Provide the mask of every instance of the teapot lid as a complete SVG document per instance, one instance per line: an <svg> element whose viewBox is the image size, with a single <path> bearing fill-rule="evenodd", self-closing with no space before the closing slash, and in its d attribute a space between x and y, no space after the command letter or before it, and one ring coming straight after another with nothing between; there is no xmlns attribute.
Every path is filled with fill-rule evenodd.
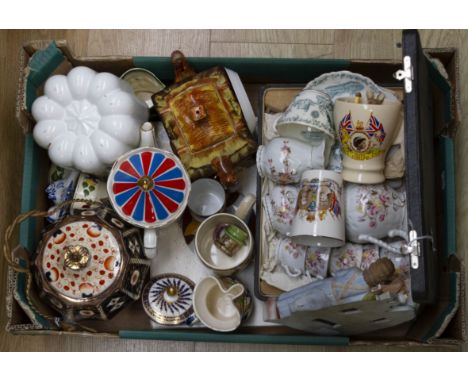
<svg viewBox="0 0 468 382"><path fill-rule="evenodd" d="M181 216L187 205L191 184L186 171L179 159L173 153L152 147L143 147L130 151L119 158L114 164L108 178L107 189L112 204L116 212L125 220L131 224L143 228L158 228L169 224Z"/></svg>
<svg viewBox="0 0 468 382"><path fill-rule="evenodd" d="M162 274L151 280L145 287L143 291L142 300L143 306L145 311L151 319L162 325L177 325L182 323L191 324L191 318L194 318L192 297L194 289L194 283L184 276L177 274Z"/></svg>
<svg viewBox="0 0 468 382"><path fill-rule="evenodd" d="M80 220L67 223L58 227L43 244L41 263L37 264L46 281L54 292L67 299L78 302L92 298L100 295L111 287L119 277L122 266L122 253L116 238L110 230L96 222L89 220Z"/></svg>

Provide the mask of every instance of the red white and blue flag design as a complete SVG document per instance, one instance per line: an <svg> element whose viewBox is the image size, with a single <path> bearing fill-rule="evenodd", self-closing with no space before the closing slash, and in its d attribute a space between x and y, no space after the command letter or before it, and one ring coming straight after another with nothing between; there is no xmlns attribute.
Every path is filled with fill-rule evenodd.
<svg viewBox="0 0 468 382"><path fill-rule="evenodd" d="M344 116L340 123L340 130L344 129L349 133L353 132L353 128L351 116L351 112L350 112Z"/></svg>
<svg viewBox="0 0 468 382"><path fill-rule="evenodd" d="M367 135L370 137L375 137L379 142L383 142L385 138L385 134L383 126L376 117L372 114L371 113L368 123L368 125L366 129Z"/></svg>
<svg viewBox="0 0 468 382"><path fill-rule="evenodd" d="M112 183L112 197L114 206L119 214L134 224L145 226L157 226L170 220L174 217L178 217L181 208L185 208L186 200L188 196L187 189L189 185L185 171L181 165L163 151L146 149L132 154L116 165L111 174L109 179ZM150 184L146 189L141 186L142 177Z"/></svg>

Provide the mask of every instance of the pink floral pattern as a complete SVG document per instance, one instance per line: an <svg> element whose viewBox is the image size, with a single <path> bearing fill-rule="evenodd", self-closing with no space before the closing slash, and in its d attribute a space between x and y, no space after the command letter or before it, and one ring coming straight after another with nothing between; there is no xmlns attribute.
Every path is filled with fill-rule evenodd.
<svg viewBox="0 0 468 382"><path fill-rule="evenodd" d="M387 217L390 207L395 211L404 205L404 201L398 202L398 192L392 192L389 187L384 186L384 193L382 189L367 185L366 186L362 186L357 194L358 195L357 212L361 215L357 218L359 222L368 222L368 226L371 228L375 228L379 223L384 222Z"/></svg>
<svg viewBox="0 0 468 382"><path fill-rule="evenodd" d="M325 278L327 275L328 264L329 258L329 254L330 250L328 249L309 248L306 255L305 264L305 270L310 276L315 277L321 279Z"/></svg>
<svg viewBox="0 0 468 382"><path fill-rule="evenodd" d="M332 251L330 263L330 273L333 274L340 270L356 267L360 267L361 263L362 254L362 250L361 245L357 244L347 243L342 247L334 249Z"/></svg>

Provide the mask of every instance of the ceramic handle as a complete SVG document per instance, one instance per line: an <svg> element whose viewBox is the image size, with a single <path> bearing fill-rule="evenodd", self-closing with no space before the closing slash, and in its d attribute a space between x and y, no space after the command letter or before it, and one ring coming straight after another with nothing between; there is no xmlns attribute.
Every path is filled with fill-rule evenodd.
<svg viewBox="0 0 468 382"><path fill-rule="evenodd" d="M171 61L173 65L175 74L175 81L176 83L194 75L195 75L195 72L189 64L184 55L181 51L177 50L172 52L171 57Z"/></svg>
<svg viewBox="0 0 468 382"><path fill-rule="evenodd" d="M145 229L144 232L144 249L145 255L148 259L152 259L156 256L157 252L158 233L157 229Z"/></svg>
<svg viewBox="0 0 468 382"><path fill-rule="evenodd" d="M216 171L216 172L219 177L220 181L224 187L228 187L237 184L238 180L235 172L233 164L228 156L222 156L216 158L212 160L212 165Z"/></svg>
<svg viewBox="0 0 468 382"><path fill-rule="evenodd" d="M241 219L241 220L246 221L248 216L256 201L255 195L251 194L246 194L243 198L236 210L234 214Z"/></svg>
<svg viewBox="0 0 468 382"><path fill-rule="evenodd" d="M156 144L155 133L153 125L149 122L144 122L140 129L140 147L156 147Z"/></svg>

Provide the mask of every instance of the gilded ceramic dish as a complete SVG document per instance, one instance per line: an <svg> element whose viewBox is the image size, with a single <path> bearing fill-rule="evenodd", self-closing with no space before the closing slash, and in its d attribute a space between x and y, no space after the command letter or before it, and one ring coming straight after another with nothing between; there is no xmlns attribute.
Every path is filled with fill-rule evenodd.
<svg viewBox="0 0 468 382"><path fill-rule="evenodd" d="M142 301L144 310L152 320L162 325L178 325L184 323L189 324L193 319L193 306L192 297L195 285L190 279L178 274L162 274L151 280L145 287L143 291Z"/></svg>

